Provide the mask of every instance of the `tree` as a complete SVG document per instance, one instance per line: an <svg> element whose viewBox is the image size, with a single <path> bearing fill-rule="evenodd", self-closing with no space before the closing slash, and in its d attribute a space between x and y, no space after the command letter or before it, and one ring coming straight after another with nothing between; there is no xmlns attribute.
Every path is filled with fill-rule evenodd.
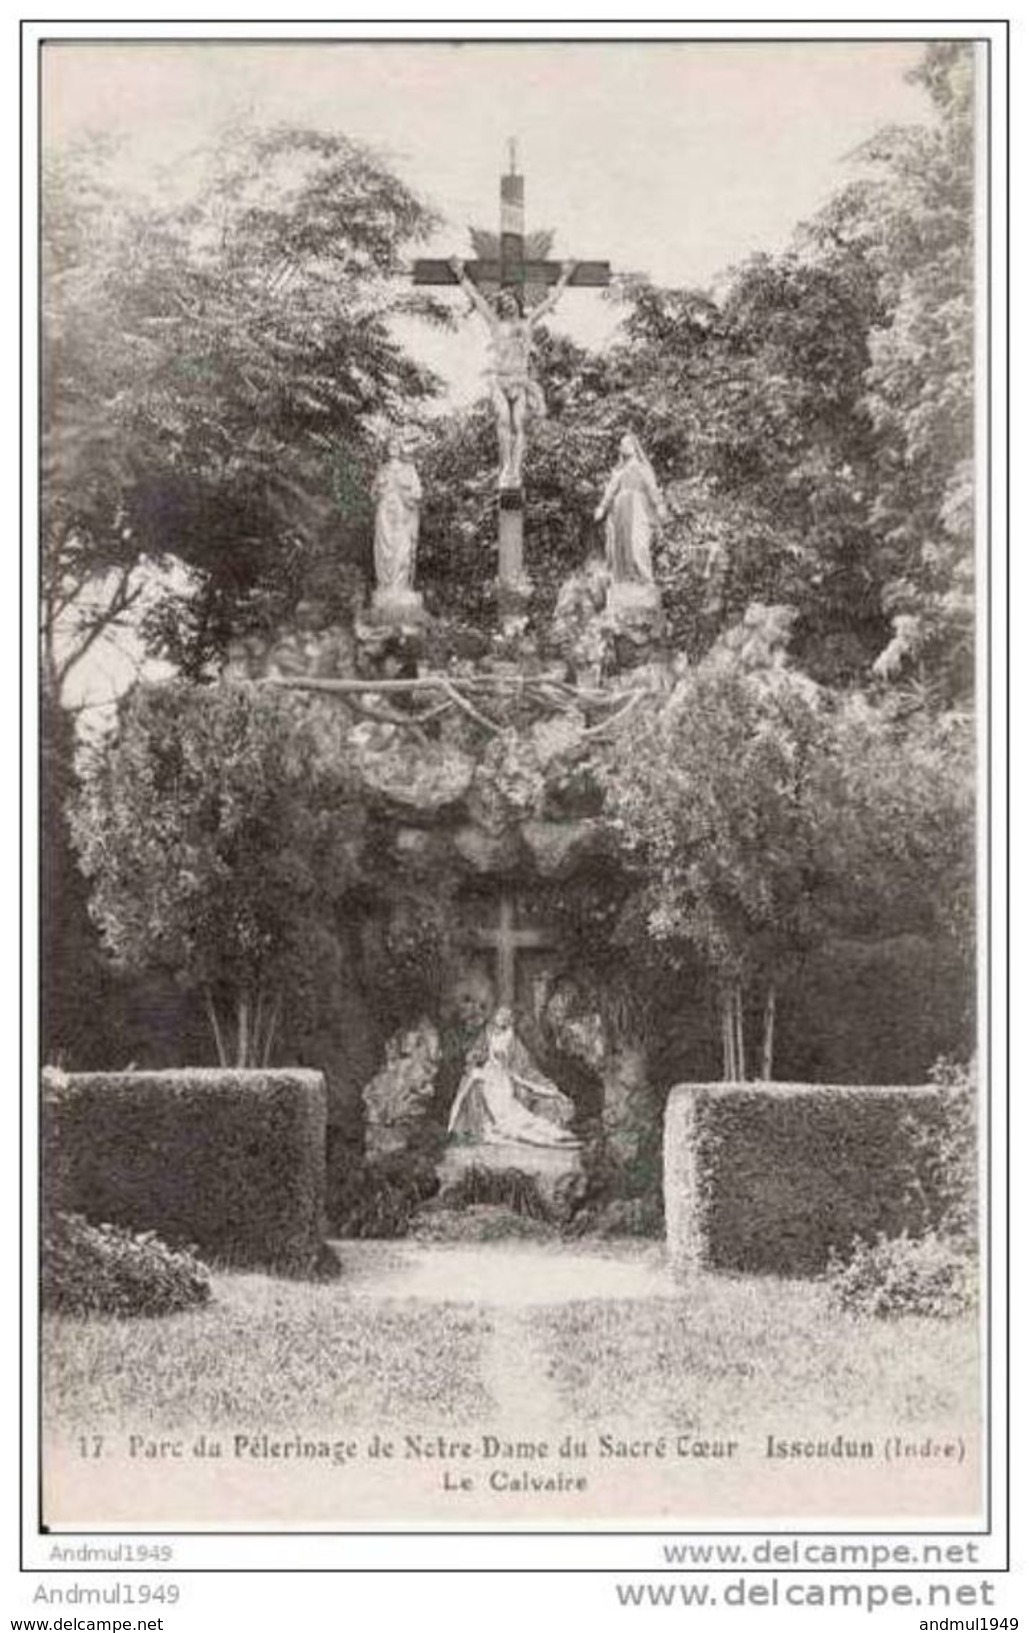
<svg viewBox="0 0 1029 1633"><path fill-rule="evenodd" d="M736 647L722 646L682 679L670 699L655 703L647 720L637 712L598 762L608 824L640 880L644 928L651 939L672 948L677 941L695 948L716 978L721 996L725 1078L745 1077L744 995L755 982L764 987L761 1076L772 1076L776 989L800 953L816 940L823 924L822 879L812 778L828 732L826 708L816 685L778 662L752 661Z"/></svg>
<svg viewBox="0 0 1029 1633"><path fill-rule="evenodd" d="M429 229L433 216L372 153L343 137L286 127L267 132L231 131L201 161L196 187L184 203L139 202L106 184L102 156L57 156L48 164L44 188L44 465L43 618L45 682L54 691L98 637L139 601L148 565L172 559L181 565L180 583L149 616L150 639L188 673L199 673L239 622L261 618L260 592L277 592L280 607L295 600L304 577L318 571L345 581L364 545L362 500L370 421L400 415L434 388L432 379L400 350L388 329L402 249ZM409 306L442 322L442 309L421 298Z"/></svg>
<svg viewBox="0 0 1029 1633"><path fill-rule="evenodd" d="M763 993L761 1076L772 1072L776 994L801 960L834 935L882 937L911 932L952 941L966 958L975 944L975 751L971 723L961 713L938 714L912 705L902 696L873 703L859 693L833 695L783 663L767 638L774 630L774 609L762 625L752 616L714 648L647 717L639 709L598 763L607 823L640 884L641 926L648 939L675 952L676 943L694 947L720 984L726 1078L745 1076L744 1004L749 990Z"/></svg>
<svg viewBox="0 0 1029 1633"><path fill-rule="evenodd" d="M341 900L358 880L364 814L341 712L280 693L224 684L208 687L178 682L137 688L123 708L117 734L89 756L71 822L83 870L93 883L91 908L108 950L121 967L167 970L203 995L220 1061L244 1066L268 1063L284 1001L324 943Z"/></svg>
<svg viewBox="0 0 1029 1633"><path fill-rule="evenodd" d="M867 407L876 431L872 515L880 562L884 611L893 618L894 637L877 662L884 678L908 671L920 680L937 707L969 702L974 676L974 410L975 291L974 58L967 41L931 43L912 78L926 87L937 115L933 125L885 130L858 154L874 174L843 192L813 226L817 235L858 250L875 272L884 316L869 334L870 361L866 379Z"/></svg>
<svg viewBox="0 0 1029 1633"><path fill-rule="evenodd" d="M973 448L973 256L974 240L972 58L966 44L932 44L914 77L928 88L936 118L923 126L882 132L854 157L870 173L844 187L782 254L755 256L732 271L718 302L699 290L661 290L640 279L623 285L624 317L619 337L603 356L592 356L555 337L543 338L539 360L550 416L534 428L527 465L527 553L537 586L536 618L545 621L555 583L598 542L590 506L625 428L639 434L665 491L671 514L655 559L674 638L696 658L754 601L796 609L792 653L821 683L851 686L906 673L921 682L935 708L969 700L973 652L972 456ZM479 569L492 540L489 421L476 409L447 423L428 460L430 476L452 477L436 528L428 514L428 570L467 549Z"/></svg>
<svg viewBox="0 0 1029 1633"><path fill-rule="evenodd" d="M856 693L839 701L833 715L833 728L817 767L815 797L823 814L819 826L819 852L825 875L830 881L831 922L846 933L884 936L913 931L934 939L947 938L968 958L976 943L975 821L976 817L976 754L973 722L961 712L940 713L915 706L900 692L875 701Z"/></svg>
<svg viewBox="0 0 1029 1633"><path fill-rule="evenodd" d="M880 311L874 273L855 251L822 255L818 264L798 250L776 257L756 257L735 273L721 305L693 290L660 290L638 279L623 289L624 316L620 336L606 354L591 354L559 336L541 335L537 364L549 415L534 425L526 464L527 558L537 589L536 618L545 621L560 581L603 541L592 512L625 429L638 433L664 489L671 515L657 550L657 568L674 639L696 657L755 600L797 608L796 649L826 680L849 679L867 668L889 635L871 548L870 515L873 426L865 401L870 326ZM479 569L494 532L490 472L495 461L487 417L478 406L433 428L425 464L428 493L421 560L430 577L467 549Z"/></svg>
<svg viewBox="0 0 1029 1633"><path fill-rule="evenodd" d="M85 978L90 926L74 921L78 899L63 807L74 786L74 735L66 715L77 668L104 644L130 630L186 673L200 676L236 630L276 622L314 578L336 613L347 611L365 542L370 423L426 396L432 382L392 341L387 323L403 248L427 229L432 216L374 155L342 137L282 129L227 132L212 151L193 157L195 179L187 197L137 199L114 180L117 153L104 143L46 156L43 181L41 614L43 791L43 962L48 973L43 1045L48 1055L80 1050L82 1030L74 999ZM416 309L440 317L424 300Z"/></svg>

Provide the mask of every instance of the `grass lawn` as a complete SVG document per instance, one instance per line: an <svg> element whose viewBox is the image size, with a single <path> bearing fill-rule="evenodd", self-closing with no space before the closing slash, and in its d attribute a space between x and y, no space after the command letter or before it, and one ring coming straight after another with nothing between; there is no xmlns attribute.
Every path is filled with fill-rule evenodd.
<svg viewBox="0 0 1029 1633"><path fill-rule="evenodd" d="M978 1412L979 1338L973 1319L946 1322L920 1317L886 1320L842 1316L830 1306L824 1287L812 1282L705 1277L682 1299L575 1304L530 1312L534 1341L550 1359L550 1378L576 1421L601 1423L617 1417L666 1423L669 1429L711 1431L802 1425L807 1432L880 1424L895 1429L975 1423Z"/></svg>
<svg viewBox="0 0 1029 1633"><path fill-rule="evenodd" d="M976 1324L914 1318L886 1321L840 1317L818 1283L707 1277L675 1297L585 1298L558 1304L493 1305L378 1296L374 1268L391 1264L389 1243L364 1243L368 1275L315 1285L242 1274L217 1274L210 1306L179 1316L127 1321L49 1317L44 1326L43 1382L45 1419L52 1427L134 1422L158 1429L254 1423L291 1428L432 1421L470 1426L492 1420L506 1357L537 1372L542 1396L570 1422L659 1419L670 1428L735 1432L800 1421L808 1428L882 1421L900 1428L976 1421L978 1396Z"/></svg>
<svg viewBox="0 0 1029 1633"><path fill-rule="evenodd" d="M376 1422L421 1415L430 1400L441 1418L466 1419L487 1410L488 1402L478 1382L485 1321L467 1307L423 1306L415 1310L351 1298L341 1284L313 1285L257 1275L217 1274L212 1277L212 1302L204 1308L168 1317L130 1320L49 1318L44 1322L43 1351L44 1412L49 1423L141 1423L168 1429L200 1424L217 1427L259 1420L264 1426L320 1426L346 1420Z"/></svg>

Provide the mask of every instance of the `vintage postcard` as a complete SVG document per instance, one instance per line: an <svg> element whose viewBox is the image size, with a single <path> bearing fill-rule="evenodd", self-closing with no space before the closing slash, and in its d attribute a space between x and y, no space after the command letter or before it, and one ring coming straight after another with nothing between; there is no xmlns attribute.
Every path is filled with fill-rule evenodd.
<svg viewBox="0 0 1029 1633"><path fill-rule="evenodd" d="M351 36L338 30L41 29L39 75L41 955L40 1522L49 1538L107 1532L840 1533L991 1534L990 1383L987 1102L1002 1129L1004 1086L990 1071L986 913L989 445L985 430L992 39L942 23L933 29L710 30L684 37Z"/></svg>

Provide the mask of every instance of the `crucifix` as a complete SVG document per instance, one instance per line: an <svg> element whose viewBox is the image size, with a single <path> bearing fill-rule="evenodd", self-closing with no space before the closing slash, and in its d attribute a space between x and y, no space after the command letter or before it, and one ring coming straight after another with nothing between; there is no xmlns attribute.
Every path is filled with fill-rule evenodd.
<svg viewBox="0 0 1029 1633"><path fill-rule="evenodd" d="M502 887L496 924L488 927L475 927L468 937L474 946L494 953L496 973L496 997L498 1006L515 1007L517 995L517 959L520 951L549 949L557 945L554 935L546 929L517 926L514 894L508 887Z"/></svg>
<svg viewBox="0 0 1029 1633"><path fill-rule="evenodd" d="M490 332L491 396L496 416L500 457L498 486L499 514L498 598L502 620L518 619L528 601L532 588L524 570L523 543L524 498L522 480L527 420L532 413L542 416L546 412L542 394L530 371L532 331L555 306L566 287L606 287L610 281L609 262L564 262L525 258L524 178L518 171L514 141L510 142L509 171L500 177L500 228L497 257L469 260L416 260L413 281L419 285L461 285ZM550 293L526 312L525 289L549 289Z"/></svg>

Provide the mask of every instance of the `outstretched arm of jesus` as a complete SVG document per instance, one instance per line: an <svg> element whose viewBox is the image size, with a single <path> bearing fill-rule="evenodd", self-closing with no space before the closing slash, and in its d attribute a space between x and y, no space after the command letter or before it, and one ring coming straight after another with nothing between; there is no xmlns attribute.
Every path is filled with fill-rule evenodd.
<svg viewBox="0 0 1029 1633"><path fill-rule="evenodd" d="M450 258L450 266L462 288L468 296L479 315L493 328L497 321L496 314L490 304L478 289L473 280L468 277L461 259L455 256Z"/></svg>
<svg viewBox="0 0 1029 1633"><path fill-rule="evenodd" d="M563 292L574 273L577 265L576 261L566 261L562 266L561 276L551 292L539 305L534 308L530 316L530 322L534 328L545 316L554 310Z"/></svg>

